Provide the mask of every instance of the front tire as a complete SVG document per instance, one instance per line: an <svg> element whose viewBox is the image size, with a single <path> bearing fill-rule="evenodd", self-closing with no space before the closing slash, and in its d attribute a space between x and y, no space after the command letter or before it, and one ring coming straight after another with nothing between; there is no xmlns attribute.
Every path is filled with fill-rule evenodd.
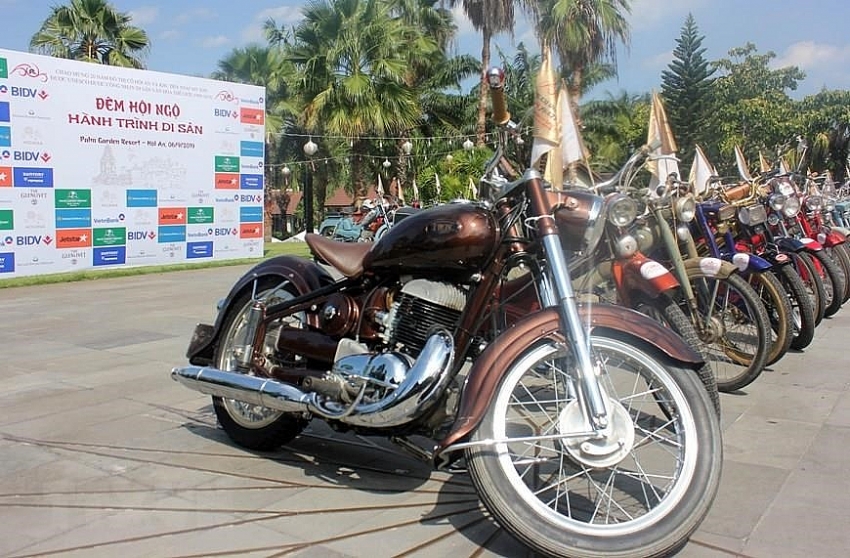
<svg viewBox="0 0 850 558"><path fill-rule="evenodd" d="M641 348L614 335L592 335L591 350L602 366L600 382L609 397L612 431L605 442L590 438L572 437L529 440L531 436L566 435L584 431L573 384L573 362L560 339L550 338L530 347L505 367L505 375L472 441L486 443L466 449L470 475L485 506L503 527L536 552L547 556L624 557L662 556L683 545L707 514L718 488L722 461L721 430L708 395L692 372L678 367L656 350ZM612 451L598 452L607 442Z"/></svg>
<svg viewBox="0 0 850 558"><path fill-rule="evenodd" d="M214 410L220 425L234 442L246 448L259 451L271 451L290 441L300 434L306 423L300 416L276 411L260 406L214 396L213 401ZM237 342L245 325L245 319L252 303L250 289L236 299L230 306L225 317L222 328L223 333L216 348L215 359L216 367L221 370L246 372L236 365L235 352L239 350ZM268 297L275 302L282 302L296 296L290 283L278 286L282 278L262 279L257 288L257 297ZM278 327L271 327L267 330L265 346L273 351ZM291 317L289 326L300 327L297 317Z"/></svg>

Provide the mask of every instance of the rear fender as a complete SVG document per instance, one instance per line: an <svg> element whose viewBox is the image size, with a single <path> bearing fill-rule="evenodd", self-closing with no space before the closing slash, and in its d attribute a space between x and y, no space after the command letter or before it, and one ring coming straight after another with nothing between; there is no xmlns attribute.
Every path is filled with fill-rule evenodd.
<svg viewBox="0 0 850 558"><path fill-rule="evenodd" d="M264 260L252 268L236 282L225 299L219 305L219 311L214 325L208 326L198 325L187 352L187 356L191 364L201 366L209 365L212 361L216 343L222 327L224 318L232 304L245 292L252 289L255 280L272 277L281 282L287 280L295 287L299 294L306 294L334 281L330 274L317 264L304 258L288 255L283 255Z"/></svg>
<svg viewBox="0 0 850 558"><path fill-rule="evenodd" d="M507 371L505 365L512 362L524 351L536 343L553 336L563 340L558 312L552 307L527 316L502 333L474 362L466 378L456 419L447 435L439 443L435 452L435 460L447 448L465 438L477 427L494 397L502 378ZM703 359L674 332L644 315L624 307L606 304L579 305L579 314L583 324L589 324L590 331L609 330L656 348L671 358L695 369L703 365Z"/></svg>
<svg viewBox="0 0 850 558"><path fill-rule="evenodd" d="M825 247L833 247L842 244L846 241L846 236L834 228L830 230L817 233L817 241Z"/></svg>

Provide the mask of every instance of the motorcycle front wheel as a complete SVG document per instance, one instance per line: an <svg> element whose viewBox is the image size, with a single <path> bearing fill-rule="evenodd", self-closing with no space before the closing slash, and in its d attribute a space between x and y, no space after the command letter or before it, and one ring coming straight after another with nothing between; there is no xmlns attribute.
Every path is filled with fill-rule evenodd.
<svg viewBox="0 0 850 558"><path fill-rule="evenodd" d="M534 344L509 363L496 395L471 441L484 443L466 449L470 475L484 504L500 525L529 547L545 556L620 557L662 556L682 546L708 512L718 488L722 462L722 447L719 423L708 395L693 372L679 367L653 348L607 333L591 336L591 351L600 366L599 380L607 396L610 425L602 437L588 437L576 395L574 362L562 339L553 338Z"/></svg>

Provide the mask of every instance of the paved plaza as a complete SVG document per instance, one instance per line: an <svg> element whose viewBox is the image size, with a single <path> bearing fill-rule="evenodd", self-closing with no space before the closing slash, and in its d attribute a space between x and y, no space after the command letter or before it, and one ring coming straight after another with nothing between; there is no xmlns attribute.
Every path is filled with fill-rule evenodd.
<svg viewBox="0 0 850 558"><path fill-rule="evenodd" d="M483 513L467 476L435 472L380 440L334 434L318 424L284 450L263 456L235 447L216 426L209 399L170 380L170 367L186 363L184 352L195 322L213 320L216 302L248 267L233 267L0 290L0 556L121 557L391 557L518 557L530 555ZM790 353L740 394L722 396L725 457L722 486L710 514L679 556L693 558L740 556L826 558L848 556L850 538L850 308L819 325L814 343L803 353Z"/></svg>

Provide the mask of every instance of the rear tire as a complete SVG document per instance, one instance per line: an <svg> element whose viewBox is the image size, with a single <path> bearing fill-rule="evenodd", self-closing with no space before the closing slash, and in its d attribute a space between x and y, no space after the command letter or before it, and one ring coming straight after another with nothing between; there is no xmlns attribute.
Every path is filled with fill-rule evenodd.
<svg viewBox="0 0 850 558"><path fill-rule="evenodd" d="M663 556L682 546L705 518L718 489L723 456L719 423L705 389L691 372L680 368L656 350L648 351L614 335L591 335L591 349L605 365L599 380L610 400L612 432L599 439L566 438L529 441L511 438L550 434L567 434L584 430L573 383L572 360L557 335L530 346L516 359L506 364L499 387L471 441L484 443L466 450L470 476L484 505L502 526L531 549L547 557L565 556L634 558ZM507 440L499 443L486 443L490 440Z"/></svg>
<svg viewBox="0 0 850 558"><path fill-rule="evenodd" d="M836 262L822 250L807 253L814 260L817 271L823 283L825 294L825 304L824 317L830 317L837 313L843 303L844 283L841 270Z"/></svg>
<svg viewBox="0 0 850 558"><path fill-rule="evenodd" d="M777 362L786 354L792 343L794 331L792 309L789 298L782 284L772 271L764 271L750 274L747 278L748 282L759 296L767 312L772 333L770 340L770 347L765 363L765 367Z"/></svg>
<svg viewBox="0 0 850 558"><path fill-rule="evenodd" d="M825 300L826 296L823 283L819 274L816 269L814 262L808 253L804 252L796 253L792 252L788 254L793 260L795 269L809 293L812 300L815 313L815 326L819 325L823 319L825 308Z"/></svg>

